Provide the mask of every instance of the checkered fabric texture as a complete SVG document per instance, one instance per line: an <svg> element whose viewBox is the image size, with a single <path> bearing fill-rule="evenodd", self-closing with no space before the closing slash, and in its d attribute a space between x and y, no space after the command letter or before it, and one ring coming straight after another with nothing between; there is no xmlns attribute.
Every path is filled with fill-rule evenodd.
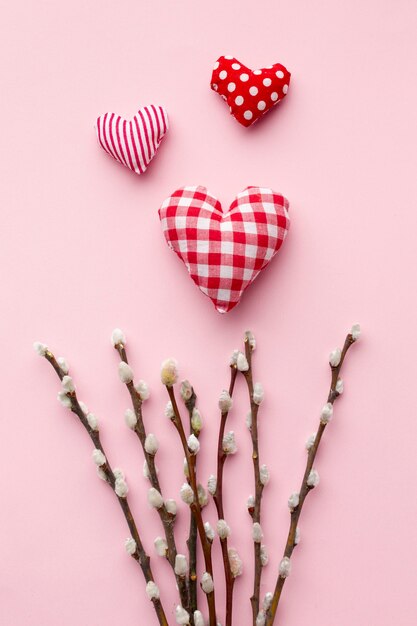
<svg viewBox="0 0 417 626"><path fill-rule="evenodd" d="M211 299L218 312L225 313L233 309L239 302L244 291L269 263L278 251L286 237L290 223L288 212L289 204L285 197L268 188L249 187L240 193L232 203L228 212L223 214L221 203L216 199L202 186L180 188L164 201L159 211L159 215L166 240L169 246L185 264L191 277L200 290Z"/></svg>

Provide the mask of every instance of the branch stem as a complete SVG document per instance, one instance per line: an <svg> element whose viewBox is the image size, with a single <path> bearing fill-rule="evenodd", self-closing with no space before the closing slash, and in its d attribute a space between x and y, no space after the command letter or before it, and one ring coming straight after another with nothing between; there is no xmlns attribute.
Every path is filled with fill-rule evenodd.
<svg viewBox="0 0 417 626"><path fill-rule="evenodd" d="M174 530L175 521L175 517L167 511L165 504L156 510L162 523L168 548L166 557L173 571L178 588L181 605L189 612L189 592L186 577L175 574L175 563L177 552ZM134 412L137 420L134 430L140 442L148 470L149 480L153 488L156 489L162 496L162 491L159 480L155 463L155 456L147 452L145 448L146 434L146 430L143 418L142 407L142 400L134 385L133 381L125 384L130 395ZM124 344L120 343L114 346L123 362L128 363L127 353Z"/></svg>
<svg viewBox="0 0 417 626"><path fill-rule="evenodd" d="M229 412L221 413L221 417L219 430L217 454L217 464L216 491L213 498L215 503L219 520L224 518L223 493L223 476L224 466L227 456L223 450L223 441L228 414ZM228 553L228 542L227 538L220 539L222 554L225 577L226 589L226 626L232 626L233 604L233 594L235 579L232 575ZM229 388L229 394L232 398L237 374L237 370L235 366L231 366L231 374Z"/></svg>
<svg viewBox="0 0 417 626"><path fill-rule="evenodd" d="M312 469L322 437L326 428L326 424L320 421L319 427L316 434L314 443L308 452L306 467L303 477L299 493L299 502L297 507L291 511L291 518L289 530L283 556L291 558L293 552L295 547L295 541L297 526L305 500L308 494L312 489L307 483L310 473ZM336 390L336 386L343 363L348 350L355 341L349 333L344 343L339 364L335 367L331 366L331 382L327 402L333 404L340 394ZM273 598L267 616L266 626L272 626L275 619L286 577L278 575Z"/></svg>
<svg viewBox="0 0 417 626"><path fill-rule="evenodd" d="M198 532L203 551L206 572L208 572L214 580L211 550L211 545L207 538L202 517L200 504L199 503L197 483L195 467L195 456L189 452L187 441L181 417L176 400L173 387L166 386L171 401L174 414L173 422L179 435L188 467L189 477L190 484L194 494L194 500L190 507L196 522ZM206 594L209 613L209 626L217 626L215 602L215 595L214 590L210 593Z"/></svg>
<svg viewBox="0 0 417 626"><path fill-rule="evenodd" d="M189 574L188 578L189 594L190 618L190 622L191 626L194 626L194 613L198 608L197 579L197 542L198 530L195 517L190 508L190 515L189 532L187 542L189 557ZM198 438L200 433L193 428L192 419L193 413L196 403L197 397L193 388L192 389L191 397L184 402L189 414L189 432ZM196 466L196 459L195 461L195 468Z"/></svg>
<svg viewBox="0 0 417 626"><path fill-rule="evenodd" d="M140 537L139 532L126 497L121 497L116 494L115 487L115 477L107 456L101 442L99 432L90 428L87 419L80 405L75 391L66 394L71 402L70 410L76 414L90 437L96 449L100 450L104 455L107 461L99 468L106 474L106 481L111 487L119 503L124 515L132 537L136 544L136 550L132 556L139 564L143 573L146 583L154 580L149 557L144 548ZM155 597L152 601L160 626L168 626L168 622L160 599ZM50 363L61 381L65 375L54 355L48 349L45 354L45 358Z"/></svg>
<svg viewBox="0 0 417 626"><path fill-rule="evenodd" d="M243 372L247 385L249 396L251 412L251 424L250 431L252 443L252 457L254 474L255 494L255 502L253 512L251 512L253 523L261 523L261 504L264 485L262 483L260 479L259 445L258 434L258 414L259 406L253 401L254 385L253 380L252 357L252 350L249 339L245 336L245 355L250 368L247 371ZM261 546L261 542L254 542L254 578L253 593L251 599L253 626L255 626L260 604L260 589L262 573Z"/></svg>

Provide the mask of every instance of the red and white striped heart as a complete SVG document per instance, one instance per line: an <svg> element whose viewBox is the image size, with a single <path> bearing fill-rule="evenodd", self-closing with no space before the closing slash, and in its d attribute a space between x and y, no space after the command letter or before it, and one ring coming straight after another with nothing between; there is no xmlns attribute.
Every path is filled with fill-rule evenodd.
<svg viewBox="0 0 417 626"><path fill-rule="evenodd" d="M210 298L220 314L230 311L238 304L243 293L274 257L285 240L290 224L288 212L289 203L286 198L268 188L249 187L240 193L232 203L228 212L223 213L221 203L207 191L204 186L180 188L164 201L159 211L159 215L166 240L169 246L184 263L192 279L202 292Z"/></svg>
<svg viewBox="0 0 417 626"><path fill-rule="evenodd" d="M95 129L99 143L104 150L117 161L137 174L143 174L155 155L162 140L168 129L168 117L164 107L151 105L139 109L137 114L130 120L126 120L113 113L106 113L98 117Z"/></svg>

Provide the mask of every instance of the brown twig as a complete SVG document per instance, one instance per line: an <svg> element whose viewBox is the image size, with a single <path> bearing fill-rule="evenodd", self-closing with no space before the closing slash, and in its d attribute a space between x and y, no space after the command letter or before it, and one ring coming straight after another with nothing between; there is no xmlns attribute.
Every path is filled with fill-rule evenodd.
<svg viewBox="0 0 417 626"><path fill-rule="evenodd" d="M189 593L186 577L175 574L175 562L177 551L174 532L175 516L170 513L164 503L157 511L162 523L168 548L166 557L171 566L175 576L182 606L189 612ZM136 434L141 444L148 470L149 480L152 486L162 495L162 492L155 463L155 456L147 452L145 448L146 432L142 412L142 400L132 381L125 384L130 395L137 422L133 430ZM128 364L127 354L125 346L121 341L114 346L122 361Z"/></svg>
<svg viewBox="0 0 417 626"><path fill-rule="evenodd" d="M219 519L224 519L223 492L223 474L224 466L227 456L223 449L223 441L228 414L228 411L221 413L221 417L219 431L217 453L217 465L216 490L213 497ZM226 587L226 626L231 626L232 622L233 604L233 594L235 578L232 575L229 559L228 548L228 542L227 537L220 539L225 577ZM232 397L234 389L237 373L236 365L231 365L231 375L228 395Z"/></svg>
<svg viewBox="0 0 417 626"><path fill-rule="evenodd" d="M166 386L172 406L174 416L171 421L172 421L179 435L188 467L190 485L193 491L194 499L190 507L195 519L203 551L206 572L210 574L214 581L211 549L211 545L207 538L202 517L198 494L197 482L195 468L195 455L190 454L184 429L181 417L176 400L174 390L172 386ZM209 613L209 626L216 626L217 624L215 601L215 591L206 594Z"/></svg>
<svg viewBox="0 0 417 626"><path fill-rule="evenodd" d="M190 508L190 518L189 533L187 541L187 545L189 554L189 579L188 583L189 587L190 623L193 626L194 622L194 613L198 608L197 579L197 538L198 532L196 520L194 515ZM196 403L197 398L194 389L191 387L191 394L189 399L184 400L184 402L189 414L189 426L190 434L194 434L198 438L200 433L193 428L192 418Z"/></svg>
<svg viewBox="0 0 417 626"><path fill-rule="evenodd" d="M136 544L136 549L132 556L139 564L141 568L146 582L154 581L150 563L150 559L144 548L135 522L129 505L126 497L122 497L118 496L115 490L116 482L114 474L100 440L99 432L91 428L89 424L86 416L80 405L75 391L66 393L71 403L70 410L76 414L90 437L96 449L101 451L104 455L107 461L100 467L106 477L106 482L110 485L118 500L124 515L132 537ZM152 601L158 620L161 626L168 626L168 622L160 598L153 598ZM54 369L61 381L64 377L65 373L61 368L54 355L47 349L44 355Z"/></svg>
<svg viewBox="0 0 417 626"><path fill-rule="evenodd" d="M290 559L295 547L296 532L299 519L306 497L313 487L308 486L308 481L325 428L327 424L320 421L319 427L315 437L314 444L309 448L306 467L300 489L298 505L291 510L291 519L289 531L283 557ZM355 341L351 334L347 334L341 354L340 363L336 366L331 366L331 383L327 401L331 406L340 395L336 388L337 383L339 376L347 351ZM273 597L272 602L267 612L266 626L272 626L274 622L286 577L279 574L277 580Z"/></svg>
<svg viewBox="0 0 417 626"><path fill-rule="evenodd" d="M245 354L249 367L243 374L246 381L249 395L251 412L251 422L250 429L252 444L252 457L254 473L255 493L255 499L254 506L250 513L254 524L261 522L261 503L264 486L260 477L259 447L258 432L258 415L259 405L254 402L254 389L252 363L252 354L253 350L247 333L245 339ZM258 541L254 541L254 580L253 593L251 599L253 622L253 626L255 626L260 604L260 589L262 573L261 543Z"/></svg>

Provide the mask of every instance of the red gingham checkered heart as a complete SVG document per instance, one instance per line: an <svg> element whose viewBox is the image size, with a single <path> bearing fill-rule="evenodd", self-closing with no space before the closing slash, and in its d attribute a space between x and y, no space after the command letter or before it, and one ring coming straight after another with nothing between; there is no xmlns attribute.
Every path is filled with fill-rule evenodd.
<svg viewBox="0 0 417 626"><path fill-rule="evenodd" d="M210 298L220 313L228 312L237 305L244 291L270 262L281 246L287 234L290 223L288 212L289 203L283 196L267 188L249 187L240 193L232 203L228 212L223 214L220 202L209 193L204 186L180 188L164 201L159 211L159 215L166 240L169 246L185 264L192 279L202 292Z"/></svg>
<svg viewBox="0 0 417 626"><path fill-rule="evenodd" d="M231 56L221 56L215 64L212 74L211 88L222 96L229 106L231 114L235 117L238 122L247 127L255 122L277 104L287 95L291 74L283 65L277 63L268 67L253 71Z"/></svg>
<svg viewBox="0 0 417 626"><path fill-rule="evenodd" d="M138 174L142 174L147 169L168 129L168 117L164 107L151 105L139 109L137 114L132 119L128 121L113 113L105 113L98 118L96 124L96 131L98 140L102 148L117 161Z"/></svg>

